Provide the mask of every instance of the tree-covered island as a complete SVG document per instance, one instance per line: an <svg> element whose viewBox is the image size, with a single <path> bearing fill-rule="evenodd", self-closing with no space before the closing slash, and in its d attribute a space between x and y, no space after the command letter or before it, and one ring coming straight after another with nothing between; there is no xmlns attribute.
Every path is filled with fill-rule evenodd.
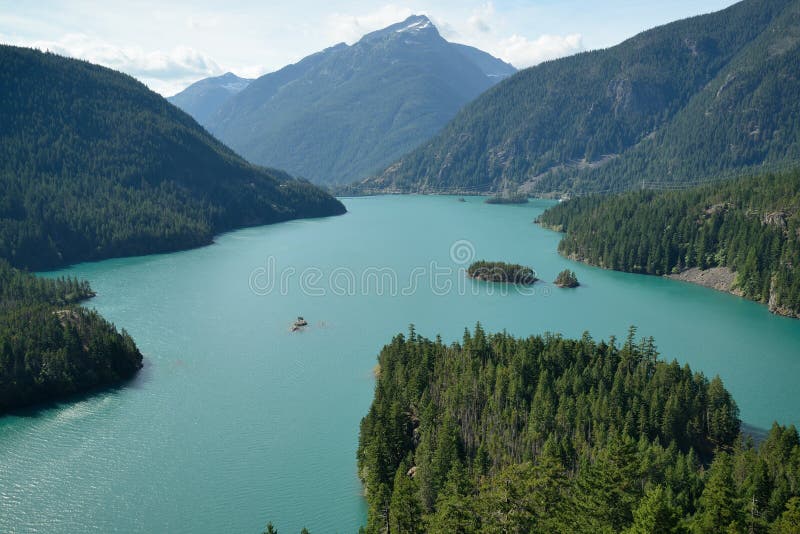
<svg viewBox="0 0 800 534"><path fill-rule="evenodd" d="M470 265L467 271L467 275L471 278L488 282L527 285L533 284L537 281L536 274L531 268L517 264L511 264L503 262L493 262L480 260L475 262Z"/></svg>
<svg viewBox="0 0 800 534"><path fill-rule="evenodd" d="M574 288L580 285L576 275L573 270L565 269L558 274L554 282L557 287L564 288Z"/></svg>

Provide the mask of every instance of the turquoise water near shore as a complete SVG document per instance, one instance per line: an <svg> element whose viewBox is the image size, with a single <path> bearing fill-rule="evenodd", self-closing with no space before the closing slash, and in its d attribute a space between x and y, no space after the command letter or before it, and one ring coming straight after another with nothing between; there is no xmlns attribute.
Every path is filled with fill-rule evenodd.
<svg viewBox="0 0 800 534"><path fill-rule="evenodd" d="M269 519L283 532L355 532L366 514L355 467L358 424L371 402L375 358L382 345L413 322L420 334L456 340L479 320L490 331L505 329L519 336L551 331L579 337L586 329L596 338L624 337L630 324L642 335L654 336L664 358L685 362L709 375L720 374L738 402L744 422L764 429L774 421L800 424L800 399L795 390L800 370L800 321L774 316L759 304L682 282L601 270L566 260L555 252L560 236L531 223L550 201L511 206L486 205L478 198L395 196L347 199L348 215L241 230L220 236L213 246L184 252L79 265L51 275L67 274L87 278L99 295L87 304L131 333L146 357L146 367L131 384L72 402L0 418L0 532L260 532ZM470 259L500 260L531 265L543 281L529 295L466 279L462 271ZM575 290L557 289L550 283L561 269L575 269L582 286ZM311 323L305 331L292 333L288 329L298 314Z"/></svg>

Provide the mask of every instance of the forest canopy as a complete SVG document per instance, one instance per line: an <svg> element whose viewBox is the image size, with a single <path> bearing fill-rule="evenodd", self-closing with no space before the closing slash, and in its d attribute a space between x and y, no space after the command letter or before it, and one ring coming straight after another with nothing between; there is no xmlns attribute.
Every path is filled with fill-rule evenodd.
<svg viewBox="0 0 800 534"><path fill-rule="evenodd" d="M554 206L539 216L538 223L566 233L558 248L564 255L609 269L657 275L680 273L690 268L708 269L714 267L725 267L735 272L734 290L747 298L769 305L771 311L791 316L800 316L800 169L778 173L770 173L678 191L638 191L615 196L596 195L577 198Z"/></svg>
<svg viewBox="0 0 800 534"><path fill-rule="evenodd" d="M0 256L15 266L39 270L82 261L169 251L208 244L215 233L241 226L271 223L296 218L339 214L345 211L342 203L307 182L294 179L282 172L254 167L212 137L190 117L129 76L90 63L24 48L0 46L0 94L4 95L0 105Z"/></svg>
<svg viewBox="0 0 800 534"><path fill-rule="evenodd" d="M796 429L775 425L758 448L741 433L737 405L718 377L710 379L674 362L661 361L652 338L637 338L633 329L625 340L594 341L587 333L579 340L550 335L515 338L505 333L488 334L479 326L451 345L421 337L412 328L407 335L398 335L381 351L373 402L361 425L357 458L369 508L366 532L496 533L555 532L792 532L782 526L798 527L800 447Z"/></svg>
<svg viewBox="0 0 800 534"><path fill-rule="evenodd" d="M88 283L71 278L47 279L14 269L5 260L0 260L0 415L12 409L40 402L54 400L99 387L109 386L130 378L142 367L142 356L132 339L124 330L120 332L97 313L76 305L80 301L94 295Z"/></svg>

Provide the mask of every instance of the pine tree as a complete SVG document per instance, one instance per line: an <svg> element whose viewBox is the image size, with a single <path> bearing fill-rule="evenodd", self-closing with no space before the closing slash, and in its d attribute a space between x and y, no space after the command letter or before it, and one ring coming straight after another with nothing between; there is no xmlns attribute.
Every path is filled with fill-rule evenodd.
<svg viewBox="0 0 800 534"><path fill-rule="evenodd" d="M724 443L730 443L735 439L739 432L740 424L738 407L728 391L724 387L722 381L719 376L715 376L709 384L708 393L709 404L708 411L708 418L709 436L713 443L717 445Z"/></svg>
<svg viewBox="0 0 800 534"><path fill-rule="evenodd" d="M800 534L800 497L792 497L787 503L784 511L776 522L773 527L773 532L776 534Z"/></svg>
<svg viewBox="0 0 800 534"><path fill-rule="evenodd" d="M659 485L647 491L637 507L633 512L634 521L632 526L626 530L624 534L672 534L678 532L679 522L679 513L672 501L672 494Z"/></svg>
<svg viewBox="0 0 800 534"><path fill-rule="evenodd" d="M698 533L711 534L742 524L743 516L741 503L737 494L733 474L731 457L726 452L721 452L715 458L711 466L706 484L699 500L699 508L693 522L693 530Z"/></svg>
<svg viewBox="0 0 800 534"><path fill-rule="evenodd" d="M423 532L423 528L421 508L418 497L418 490L413 477L409 474L410 462L407 458L400 465L394 477L394 485L389 512L389 532L414 534Z"/></svg>
<svg viewBox="0 0 800 534"><path fill-rule="evenodd" d="M427 530L430 534L467 534L479 531L479 523L474 504L474 488L466 470L457 462L449 472L445 485L440 492L436 502L436 512L428 517Z"/></svg>
<svg viewBox="0 0 800 534"><path fill-rule="evenodd" d="M619 531L631 523L633 508L639 497L639 491L637 487L636 474L639 470L634 443L627 437L613 436L599 452L594 463L582 469L578 481L578 488L574 504L578 514L573 518L580 530L608 530Z"/></svg>

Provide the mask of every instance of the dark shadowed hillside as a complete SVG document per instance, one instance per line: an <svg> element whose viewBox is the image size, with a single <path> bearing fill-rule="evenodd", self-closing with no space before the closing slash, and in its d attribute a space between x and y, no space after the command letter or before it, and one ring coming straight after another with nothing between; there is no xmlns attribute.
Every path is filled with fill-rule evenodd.
<svg viewBox="0 0 800 534"><path fill-rule="evenodd" d="M271 223L289 219L344 213L344 207L330 195L305 182L295 180L283 172L254 167L212 137L189 116L129 76L88 63L28 49L0 46L0 94L4 95L0 106L0 255L16 266L40 269L81 261L175 250L209 243L215 233L240 226Z"/></svg>

